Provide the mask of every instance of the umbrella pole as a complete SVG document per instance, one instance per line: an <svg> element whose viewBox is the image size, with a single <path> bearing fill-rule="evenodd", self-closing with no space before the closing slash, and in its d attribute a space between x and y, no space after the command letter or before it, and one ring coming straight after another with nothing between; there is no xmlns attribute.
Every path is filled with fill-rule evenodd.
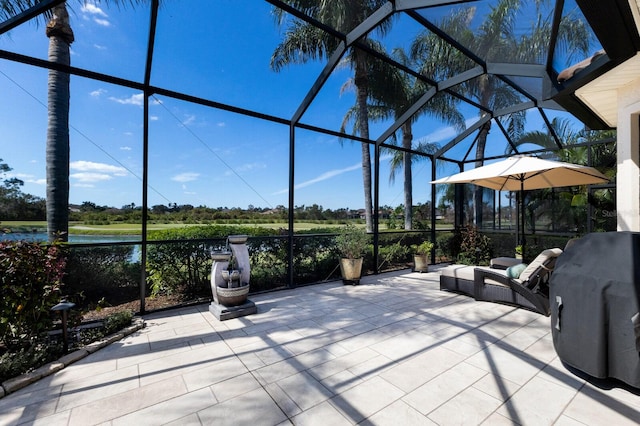
<svg viewBox="0 0 640 426"><path fill-rule="evenodd" d="M524 185L524 176L520 180L521 185L520 192L520 201L521 219L520 227L521 225L520 244L522 247L522 255L524 261L525 252L526 248L525 247L526 243L525 232L525 218Z"/></svg>
<svg viewBox="0 0 640 426"><path fill-rule="evenodd" d="M516 235L515 244L517 245L521 244L520 233L520 193L516 191L516 215L515 213L516 221L515 233Z"/></svg>

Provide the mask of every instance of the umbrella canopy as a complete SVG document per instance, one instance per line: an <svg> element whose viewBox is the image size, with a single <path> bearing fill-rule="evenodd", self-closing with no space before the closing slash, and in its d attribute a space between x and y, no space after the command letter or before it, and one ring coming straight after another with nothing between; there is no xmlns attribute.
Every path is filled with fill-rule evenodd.
<svg viewBox="0 0 640 426"><path fill-rule="evenodd" d="M577 165L569 163L542 159L530 156L514 156L504 160L430 182L435 184L452 183L469 183L497 190L520 191L557 187L604 183L610 181L607 177L592 167Z"/></svg>
<svg viewBox="0 0 640 426"><path fill-rule="evenodd" d="M567 186L574 186L592 184L605 183L610 180L597 170L591 167L527 156L513 156L501 161L430 182L436 184L469 183L497 190L520 191ZM524 198L521 193L520 198L521 202L519 208L522 216L521 225L520 244L524 245Z"/></svg>

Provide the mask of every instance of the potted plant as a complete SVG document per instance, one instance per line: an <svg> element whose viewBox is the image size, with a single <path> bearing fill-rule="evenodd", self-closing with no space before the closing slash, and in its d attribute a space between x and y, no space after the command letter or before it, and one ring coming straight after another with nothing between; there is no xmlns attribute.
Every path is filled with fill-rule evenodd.
<svg viewBox="0 0 640 426"><path fill-rule="evenodd" d="M523 257L523 246L521 245L517 245L515 248L515 258L518 259L522 259Z"/></svg>
<svg viewBox="0 0 640 426"><path fill-rule="evenodd" d="M430 241L424 241L421 244L411 245L414 253L414 272L428 272L429 259L431 251L433 250L434 244Z"/></svg>
<svg viewBox="0 0 640 426"><path fill-rule="evenodd" d="M340 231L335 240L336 245L341 256L340 265L342 275L344 283L358 284L361 276L363 260L364 255L369 243L369 237L364 228L359 228L352 224L346 224Z"/></svg>

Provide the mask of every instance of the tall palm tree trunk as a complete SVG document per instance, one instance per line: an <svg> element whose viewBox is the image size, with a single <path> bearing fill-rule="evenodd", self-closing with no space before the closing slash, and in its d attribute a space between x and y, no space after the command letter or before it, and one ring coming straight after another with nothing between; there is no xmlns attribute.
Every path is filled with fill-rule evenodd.
<svg viewBox="0 0 640 426"><path fill-rule="evenodd" d="M413 215L412 206L413 203L412 198L412 157L410 152L404 151L403 156L404 190L404 203L405 207L404 216L404 230L412 230L412 219ZM413 137L411 124L408 122L402 126L402 146L406 149L411 149Z"/></svg>
<svg viewBox="0 0 640 426"><path fill-rule="evenodd" d="M366 59L363 52L356 52L355 74L354 78L357 91L358 119L358 127L361 138L369 139L369 135L368 120L369 122L367 101L368 95L368 82L366 64ZM362 141L362 168L365 210L366 229L370 233L373 229L372 211L373 213L372 192L371 156L369 144Z"/></svg>
<svg viewBox="0 0 640 426"><path fill-rule="evenodd" d="M48 237L49 241L59 240L68 241L69 167L70 150L69 143L69 121L70 77L68 73L50 70L48 78L48 121L46 147L46 202ZM53 16L46 28L46 34L49 39L49 46L48 57L50 62L66 65L70 65L70 45L74 39L65 2L51 9Z"/></svg>

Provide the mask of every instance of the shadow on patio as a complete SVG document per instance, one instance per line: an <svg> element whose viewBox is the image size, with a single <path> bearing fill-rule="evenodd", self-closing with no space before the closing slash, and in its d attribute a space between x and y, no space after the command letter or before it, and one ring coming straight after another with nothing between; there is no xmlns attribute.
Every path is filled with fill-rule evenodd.
<svg viewBox="0 0 640 426"><path fill-rule="evenodd" d="M252 296L259 309L256 315L221 322L216 320L205 305L146 315L146 328L89 356L63 370L0 400L1 424L44 422L51 424L237 424L481 424L637 424L640 420L640 397L621 387L602 389L569 372L558 359L553 348L548 317L509 306L475 301L471 298L439 290L438 271L422 274L403 271L363 278L361 286L346 286L336 282Z"/></svg>

